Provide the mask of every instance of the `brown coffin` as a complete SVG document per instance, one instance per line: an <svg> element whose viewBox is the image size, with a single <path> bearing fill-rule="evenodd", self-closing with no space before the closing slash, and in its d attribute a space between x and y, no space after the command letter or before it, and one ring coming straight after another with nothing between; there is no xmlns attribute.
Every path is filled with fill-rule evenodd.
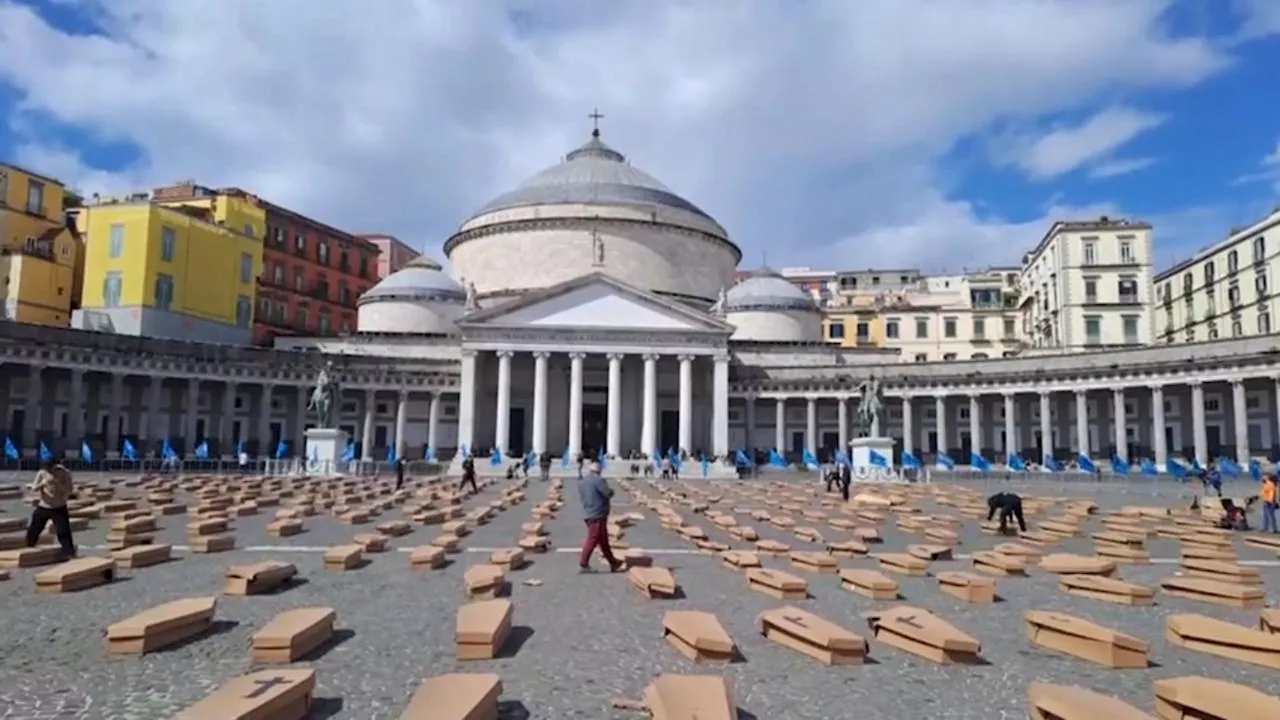
<svg viewBox="0 0 1280 720"><path fill-rule="evenodd" d="M1272 535L1262 535L1245 535L1242 539L1245 544L1256 548L1280 552L1280 536Z"/></svg>
<svg viewBox="0 0 1280 720"><path fill-rule="evenodd" d="M729 533L734 537L745 542L756 542L759 538L757 531L753 527L742 525L738 525L729 529Z"/></svg>
<svg viewBox="0 0 1280 720"><path fill-rule="evenodd" d="M951 547L945 545L927 544L912 544L907 546L907 553L912 556L929 562L936 561L948 561L953 559L953 551Z"/></svg>
<svg viewBox="0 0 1280 720"><path fill-rule="evenodd" d="M832 541L827 543L827 549L833 556L840 557L854 557L868 554L869 548L863 543L856 540L845 540L843 541Z"/></svg>
<svg viewBox="0 0 1280 720"><path fill-rule="evenodd" d="M777 556L787 555L790 551L790 546L784 543L773 540L761 540L756 543L756 551L766 555Z"/></svg>
<svg viewBox="0 0 1280 720"><path fill-rule="evenodd" d="M412 533L413 530L411 525L403 521L390 521L381 523L375 526L376 531L384 535L391 537L400 537Z"/></svg>
<svg viewBox="0 0 1280 720"><path fill-rule="evenodd" d="M502 567L490 564L481 564L468 567L464 573L464 584L467 596L474 599L494 599L505 590L505 575Z"/></svg>
<svg viewBox="0 0 1280 720"><path fill-rule="evenodd" d="M499 652L510 634L513 611L513 604L505 599L494 599L465 604L458 609L455 627L455 651L457 660L482 660L493 659Z"/></svg>
<svg viewBox="0 0 1280 720"><path fill-rule="evenodd" d="M897 600L899 596L899 587L897 582L877 571L868 569L840 569L839 574L842 588L855 593L874 600Z"/></svg>
<svg viewBox="0 0 1280 720"><path fill-rule="evenodd" d="M1041 682L1031 682L1028 687L1028 712L1030 720L1156 720L1154 717L1118 699L1076 686L1057 685Z"/></svg>
<svg viewBox="0 0 1280 720"><path fill-rule="evenodd" d="M0 551L0 568L7 568L12 569L44 566L60 562L62 555L60 548L56 546L46 545L37 545L36 547L30 548L23 547L18 549Z"/></svg>
<svg viewBox="0 0 1280 720"><path fill-rule="evenodd" d="M1114 576L1117 569L1114 561L1103 558L1060 553L1043 556L1038 563L1038 567L1046 572L1058 574Z"/></svg>
<svg viewBox="0 0 1280 720"><path fill-rule="evenodd" d="M523 535L540 536L546 534L544 523L540 522L531 522L522 524L521 528Z"/></svg>
<svg viewBox="0 0 1280 720"><path fill-rule="evenodd" d="M544 553L548 551L550 547L550 539L544 535L525 535L519 539L518 544L521 549L535 553Z"/></svg>
<svg viewBox="0 0 1280 720"><path fill-rule="evenodd" d="M983 662L980 656L981 645L974 639L927 610L908 606L899 606L887 610L870 613L867 617L876 639L881 642L940 664L979 664Z"/></svg>
<svg viewBox="0 0 1280 720"><path fill-rule="evenodd" d="M113 551L112 556L118 569L141 569L173 560L171 546L166 544L158 545L140 545Z"/></svg>
<svg viewBox="0 0 1280 720"><path fill-rule="evenodd" d="M178 714L173 720L303 720L309 711L315 686L315 671L310 669L279 668L262 670L230 680L213 693Z"/></svg>
<svg viewBox="0 0 1280 720"><path fill-rule="evenodd" d="M694 662L729 663L733 658L735 647L731 637L713 614L700 611L669 611L663 617L663 633L666 640L680 653Z"/></svg>
<svg viewBox="0 0 1280 720"><path fill-rule="evenodd" d="M637 566L629 569L627 573L627 577L633 587L649 598L671 598L677 595L677 584L670 571L666 568L650 566Z"/></svg>
<svg viewBox="0 0 1280 720"><path fill-rule="evenodd" d="M435 537L430 540L429 544L443 549L448 553L458 553L460 550L460 538L456 535L446 533Z"/></svg>
<svg viewBox="0 0 1280 720"><path fill-rule="evenodd" d="M375 533L367 533L363 534L358 534L353 537L353 543L360 546L367 553L378 553L385 552L388 547L388 541L387 536Z"/></svg>
<svg viewBox="0 0 1280 720"><path fill-rule="evenodd" d="M1073 595L1111 603L1136 606L1149 606L1154 604L1154 590L1144 586L1098 575L1061 575L1059 579L1059 590Z"/></svg>
<svg viewBox="0 0 1280 720"><path fill-rule="evenodd" d="M988 574L1006 577L1022 577L1026 575L1026 561L1021 557L995 552L981 551L972 554L972 561L974 570Z"/></svg>
<svg viewBox="0 0 1280 720"><path fill-rule="evenodd" d="M1235 624L1198 614L1174 614L1166 617L1166 640L1172 644L1191 650L1274 669L1280 669L1280 635L1271 634L1262 630Z"/></svg>
<svg viewBox="0 0 1280 720"><path fill-rule="evenodd" d="M153 607L134 616L109 626L106 631L107 651L112 654L129 654L140 655L169 646L204 633L211 627L216 606L216 597L198 597L174 601Z"/></svg>
<svg viewBox="0 0 1280 720"><path fill-rule="evenodd" d="M807 581L802 578L781 571L762 568L751 568L746 570L745 574L749 588L778 599L789 600L807 598Z"/></svg>
<svg viewBox="0 0 1280 720"><path fill-rule="evenodd" d="M337 570L341 571L357 569L363 564L363 548L359 545L352 544L332 547L326 550L323 557L323 567L328 570Z"/></svg>
<svg viewBox="0 0 1280 720"><path fill-rule="evenodd" d="M1032 644L1069 655L1107 667L1119 669L1143 669L1148 667L1148 644L1140 639L1109 629L1082 618L1061 613L1034 610L1026 612L1024 616L1028 638Z"/></svg>
<svg viewBox="0 0 1280 720"><path fill-rule="evenodd" d="M754 553L745 551L727 551L721 553L720 557L725 565L736 570L742 570L750 568L757 568L761 566L760 558Z"/></svg>
<svg viewBox="0 0 1280 720"><path fill-rule="evenodd" d="M273 592L283 587L297 575L297 569L293 564L276 561L268 561L249 565L234 566L228 569L223 594L238 596L247 596Z"/></svg>
<svg viewBox="0 0 1280 720"><path fill-rule="evenodd" d="M1133 564L1146 564L1150 562L1150 555L1144 548L1128 545L1124 545L1099 542L1094 545L1094 553L1099 557L1116 563Z"/></svg>
<svg viewBox="0 0 1280 720"><path fill-rule="evenodd" d="M112 582L115 578L115 563L111 558L81 557L64 562L39 573L35 577L36 593L51 594L80 591Z"/></svg>
<svg viewBox="0 0 1280 720"><path fill-rule="evenodd" d="M414 549L410 555L410 568L416 570L437 569L445 566L446 560L446 552L441 548L430 546L422 546Z"/></svg>
<svg viewBox="0 0 1280 720"><path fill-rule="evenodd" d="M229 551L235 549L235 536L230 534L217 534L213 535L203 535L189 538L189 546L192 553L206 554Z"/></svg>
<svg viewBox="0 0 1280 720"><path fill-rule="evenodd" d="M1263 609L1260 614L1259 623L1259 628L1261 631L1280 636L1280 609L1274 608Z"/></svg>
<svg viewBox="0 0 1280 720"><path fill-rule="evenodd" d="M1243 566L1232 562L1195 558L1184 558L1181 562L1182 567L1188 576L1249 585L1262 585L1262 580L1260 574L1255 568Z"/></svg>
<svg viewBox="0 0 1280 720"><path fill-rule="evenodd" d="M336 613L332 607L308 607L285 611L278 614L251 637L251 659L256 662L276 664L287 664L305 657L330 640L333 636Z"/></svg>
<svg viewBox="0 0 1280 720"><path fill-rule="evenodd" d="M798 569L820 573L836 573L838 569L836 558L824 552L791 552L790 557L791 566Z"/></svg>
<svg viewBox="0 0 1280 720"><path fill-rule="evenodd" d="M967 602L979 604L990 604L995 602L995 581L989 577L963 572L948 571L936 573L940 591Z"/></svg>
<svg viewBox="0 0 1280 720"><path fill-rule="evenodd" d="M788 648L806 655L827 665L864 664L868 650L867 640L827 620L805 610L789 606L763 612L758 618L762 634L768 639Z"/></svg>
<svg viewBox="0 0 1280 720"><path fill-rule="evenodd" d="M491 552L490 557L490 563L501 567L505 570L518 570L526 564L524 552L521 548L501 548Z"/></svg>
<svg viewBox="0 0 1280 720"><path fill-rule="evenodd" d="M1230 548L1218 548L1205 546L1187 545L1182 545L1180 549L1180 555L1182 559L1200 559L1215 560L1231 562L1236 562L1238 557L1234 550Z"/></svg>
<svg viewBox="0 0 1280 720"><path fill-rule="evenodd" d="M1263 607L1265 603L1265 595L1262 589L1255 586L1237 584L1201 578L1173 576L1160 581L1163 592L1173 596L1230 607L1246 609L1254 609Z"/></svg>
<svg viewBox="0 0 1280 720"><path fill-rule="evenodd" d="M908 576L927 576L930 563L926 560L904 553L884 553L877 556L879 568L885 571Z"/></svg>
<svg viewBox="0 0 1280 720"><path fill-rule="evenodd" d="M692 676L666 674L656 677L646 688L643 695L643 704L653 720L737 720L738 714L729 679L717 676Z"/></svg>
<svg viewBox="0 0 1280 720"><path fill-rule="evenodd" d="M460 538L470 534L470 530L466 522L458 520L442 523L441 530L442 534L452 535Z"/></svg>
<svg viewBox="0 0 1280 720"><path fill-rule="evenodd" d="M1159 679L1153 683L1157 715L1162 720L1272 720L1280 717L1280 698L1263 693L1253 688L1221 680L1195 676Z"/></svg>
<svg viewBox="0 0 1280 720"><path fill-rule="evenodd" d="M289 537L301 534L304 529L304 525L302 521L298 519L281 518L283 519L277 519L267 525L266 532L269 537Z"/></svg>
<svg viewBox="0 0 1280 720"><path fill-rule="evenodd" d="M499 699L503 691L503 685L499 676L491 673L453 673L425 679L418 687L405 710L399 715L399 720L498 720Z"/></svg>

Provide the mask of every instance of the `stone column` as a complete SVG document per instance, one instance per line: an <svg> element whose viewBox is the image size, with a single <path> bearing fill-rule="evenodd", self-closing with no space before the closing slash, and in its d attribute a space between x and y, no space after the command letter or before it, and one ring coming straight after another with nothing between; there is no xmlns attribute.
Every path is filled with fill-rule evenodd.
<svg viewBox="0 0 1280 720"><path fill-rule="evenodd" d="M1164 470L1167 464L1168 459L1166 439L1166 428L1163 386L1159 385L1151 385L1152 421L1152 444L1155 457L1154 461L1158 468Z"/></svg>
<svg viewBox="0 0 1280 720"><path fill-rule="evenodd" d="M656 406L657 380L657 355L650 354L643 357L644 366L643 377L643 406L641 442L643 453L650 454L663 451L656 447L657 441L657 410Z"/></svg>
<svg viewBox="0 0 1280 720"><path fill-rule="evenodd" d="M685 453L692 453L692 369L693 357L688 355L682 355L678 357L679 364L678 451Z"/></svg>
<svg viewBox="0 0 1280 720"><path fill-rule="evenodd" d="M775 399L775 450L781 455L785 457L787 451L785 418L786 398L780 397Z"/></svg>
<svg viewBox="0 0 1280 720"><path fill-rule="evenodd" d="M622 362L625 355L614 353L608 355L607 423L606 454L615 458L621 456L622 403Z"/></svg>
<svg viewBox="0 0 1280 720"><path fill-rule="evenodd" d="M473 442L477 351L464 348L461 353L460 382L458 420L458 444L460 457L469 454L474 454Z"/></svg>
<svg viewBox="0 0 1280 720"><path fill-rule="evenodd" d="M186 454L191 454L198 442L197 434L198 406L200 383L199 379L189 378L187 382L187 391L184 403L184 449Z"/></svg>
<svg viewBox="0 0 1280 720"><path fill-rule="evenodd" d="M438 430L442 401L443 393L437 390L431 394L429 409L427 435L427 447L433 451L438 453Z"/></svg>
<svg viewBox="0 0 1280 720"><path fill-rule="evenodd" d="M1248 432L1246 394L1243 381L1234 379L1231 383L1232 392L1234 436L1237 463L1246 469L1251 459Z"/></svg>
<svg viewBox="0 0 1280 720"><path fill-rule="evenodd" d="M24 417L25 415L23 446L33 448L37 447L42 426L43 414L43 365L34 364L29 367L29 376L24 405Z"/></svg>
<svg viewBox="0 0 1280 720"><path fill-rule="evenodd" d="M73 444L73 449L78 453L85 434L85 410L84 371L79 369L72 369L70 373L70 389L68 407L68 424L69 436L68 441Z"/></svg>
<svg viewBox="0 0 1280 720"><path fill-rule="evenodd" d="M1274 404L1275 416L1273 420L1272 443L1272 447L1280 446L1280 377L1274 378Z"/></svg>
<svg viewBox="0 0 1280 720"><path fill-rule="evenodd" d="M365 462L373 461L373 449L376 415L376 390L366 390L364 394L363 407L363 419L361 431L361 460Z"/></svg>
<svg viewBox="0 0 1280 720"><path fill-rule="evenodd" d="M744 444L748 455L754 459L755 438L756 424L756 398L754 394L748 394L745 399L744 411L745 431L745 437Z"/></svg>
<svg viewBox="0 0 1280 720"><path fill-rule="evenodd" d="M838 439L840 450L848 451L849 443L848 420L848 408L849 398L844 396L837 396L837 403Z"/></svg>
<svg viewBox="0 0 1280 720"><path fill-rule="evenodd" d="M272 403L275 387L274 383L263 383L259 403L259 425L258 429L259 447L259 456L267 458L274 458L276 449L271 443L272 438L270 424L272 412Z"/></svg>
<svg viewBox="0 0 1280 720"><path fill-rule="evenodd" d="M406 389L399 392L396 416L395 435L395 446L396 452L395 456L397 460L401 458L406 457L407 443L406 431L407 427L407 417L410 394Z"/></svg>
<svg viewBox="0 0 1280 720"><path fill-rule="evenodd" d="M125 384L125 375L116 372L111 377L110 415L107 428L106 439L106 452L119 452L121 448L120 425L120 420L123 410Z"/></svg>
<svg viewBox="0 0 1280 720"><path fill-rule="evenodd" d="M495 429L495 447L503 457L507 456L509 447L510 413L511 375L512 352L508 350L501 350L496 353L498 360Z"/></svg>
<svg viewBox="0 0 1280 720"><path fill-rule="evenodd" d="M295 388L295 414L292 431L294 443L295 455L302 456L305 451L306 443L305 433L307 421L309 398L312 388L308 385L300 385ZM334 406L333 411L334 416L338 421L335 425L340 424L342 400L341 393L333 399Z"/></svg>
<svg viewBox="0 0 1280 720"><path fill-rule="evenodd" d="M1039 396L1040 431L1043 456L1039 461L1043 464L1046 457L1052 456L1055 449L1052 434L1052 420L1051 393L1047 391L1040 391Z"/></svg>
<svg viewBox="0 0 1280 720"><path fill-rule="evenodd" d="M1190 384L1191 388L1191 395L1194 448L1195 458L1201 467L1205 467L1208 461L1207 432L1205 417L1204 391L1202 382L1193 380Z"/></svg>
<svg viewBox="0 0 1280 720"><path fill-rule="evenodd" d="M970 394L968 398L969 410L969 430L971 445L971 454L982 455L983 443L982 433L981 414L982 407L979 396L975 394ZM968 459L972 463L972 457Z"/></svg>
<svg viewBox="0 0 1280 720"><path fill-rule="evenodd" d="M146 432L143 439L149 441L153 444L164 439L164 432L160 420L160 414L163 386L163 378L159 376L151 376L148 391L148 402Z"/></svg>
<svg viewBox="0 0 1280 720"><path fill-rule="evenodd" d="M913 398L910 396L903 396L902 403L903 452L914 455Z"/></svg>
<svg viewBox="0 0 1280 720"><path fill-rule="evenodd" d="M1130 461L1128 449L1127 424L1125 401L1126 397L1124 388L1114 388L1113 393L1113 418L1114 440L1117 456L1126 462Z"/></svg>
<svg viewBox="0 0 1280 720"><path fill-rule="evenodd" d="M1020 439L1018 434L1017 411L1017 406L1015 394L1011 392L1003 393L1004 427L1005 436L1004 449L1006 465L1013 456L1020 452Z"/></svg>
<svg viewBox="0 0 1280 720"><path fill-rule="evenodd" d="M712 435L713 445L712 453L720 458L726 457L729 451L728 413L729 405L729 359L727 355L714 357L713 386L713 431Z"/></svg>
<svg viewBox="0 0 1280 720"><path fill-rule="evenodd" d="M223 386L221 397L221 411L219 415L218 437L219 455L231 455L235 453L235 445L233 434L235 403L235 399L237 392L237 384L232 382L226 382Z"/></svg>
<svg viewBox="0 0 1280 720"><path fill-rule="evenodd" d="M935 405L936 427L938 450L936 455L940 456L949 454L947 404L945 395L938 395L935 399Z"/></svg>
<svg viewBox="0 0 1280 720"><path fill-rule="evenodd" d="M817 398L811 395L806 397L806 428L805 447L812 456L816 459L817 447Z"/></svg>
<svg viewBox="0 0 1280 720"><path fill-rule="evenodd" d="M538 454L539 458L547 452L547 416L548 394L548 370L549 352L538 351L533 353L534 365L533 410L532 429L532 450ZM615 424L611 423L611 432Z"/></svg>
<svg viewBox="0 0 1280 720"><path fill-rule="evenodd" d="M582 415L583 393L583 365L585 354L578 352L570 353L569 423L568 442L571 461L575 460L582 452Z"/></svg>
<svg viewBox="0 0 1280 720"><path fill-rule="evenodd" d="M1087 392L1082 390L1075 390L1075 417L1077 436L1077 453L1091 458L1088 411Z"/></svg>

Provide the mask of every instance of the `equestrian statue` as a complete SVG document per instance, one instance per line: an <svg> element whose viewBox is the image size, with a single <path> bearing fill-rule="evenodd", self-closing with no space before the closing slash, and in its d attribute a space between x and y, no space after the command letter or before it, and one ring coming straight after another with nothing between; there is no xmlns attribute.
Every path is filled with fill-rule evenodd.
<svg viewBox="0 0 1280 720"><path fill-rule="evenodd" d="M874 376L870 376L857 387L861 396L856 415L856 425L857 437L870 437L880 430L884 407L884 399L882 382Z"/></svg>
<svg viewBox="0 0 1280 720"><path fill-rule="evenodd" d="M340 395L340 390L332 360L328 361L321 369L316 378L307 409L313 414L317 428L335 428L338 418L338 402Z"/></svg>

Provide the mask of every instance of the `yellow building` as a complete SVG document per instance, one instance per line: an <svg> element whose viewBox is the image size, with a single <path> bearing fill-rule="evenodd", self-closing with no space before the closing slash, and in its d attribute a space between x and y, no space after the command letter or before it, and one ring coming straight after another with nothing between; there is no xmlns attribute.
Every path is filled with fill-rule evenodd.
<svg viewBox="0 0 1280 720"><path fill-rule="evenodd" d="M0 163L0 303L6 319L36 324L65 327L69 325L77 295L75 282L82 257L80 237L68 227L64 216L65 188L61 182L31 172L16 166Z"/></svg>
<svg viewBox="0 0 1280 720"><path fill-rule="evenodd" d="M77 314L76 327L117 333L228 344L250 343L257 279L261 270L265 213L240 206L222 207L226 224L218 222L217 202L205 207L184 203L168 206L151 202L146 194L123 200L108 200L81 209L79 226L85 238L85 266L82 311Z"/></svg>
<svg viewBox="0 0 1280 720"><path fill-rule="evenodd" d="M823 320L823 339L829 344L845 348L879 348L885 345L884 321L879 309L874 307L870 299L858 297L853 299L850 305L826 308Z"/></svg>

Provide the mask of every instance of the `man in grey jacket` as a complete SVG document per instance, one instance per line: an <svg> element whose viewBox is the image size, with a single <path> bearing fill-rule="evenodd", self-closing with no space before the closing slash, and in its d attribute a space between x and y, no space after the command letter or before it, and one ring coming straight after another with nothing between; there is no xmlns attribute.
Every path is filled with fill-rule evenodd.
<svg viewBox="0 0 1280 720"><path fill-rule="evenodd" d="M598 462L592 461L587 464L587 471L578 481L578 490L587 531L580 555L579 563L581 572L590 572L590 560L595 548L599 547L604 558L609 564L611 572L619 572L624 568L624 564L615 558L610 547L607 531L607 522L611 507L612 490L601 475L601 468Z"/></svg>

